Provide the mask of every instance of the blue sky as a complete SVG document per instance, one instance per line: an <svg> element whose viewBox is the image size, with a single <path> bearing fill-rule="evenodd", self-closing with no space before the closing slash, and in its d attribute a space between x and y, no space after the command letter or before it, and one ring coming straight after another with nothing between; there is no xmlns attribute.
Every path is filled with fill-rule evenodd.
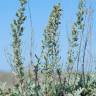
<svg viewBox="0 0 96 96"><path fill-rule="evenodd" d="M60 50L62 50L61 57L62 55L62 62L65 63L66 61L66 54L68 47L67 36L67 32L70 32L71 30L71 26L72 24L75 20L76 12L77 14L78 2L80 0L29 0L30 4L31 12L32 16L32 20L34 32L34 39L33 37L34 45L34 53L39 54L40 54L40 50L43 31L47 24L48 20L48 16L49 16L53 6L58 2L56 1L60 1L62 5L63 11L62 19L62 23L59 30L60 30L61 34L60 39ZM3 71L10 71L10 64L8 62L9 58L8 53L11 53L11 34L11 30L10 25L12 21L15 17L16 10L17 10L19 5L18 0L0 0L0 70ZM24 34L23 37L23 54L25 66L28 66L25 64L28 64L29 60L28 61L30 42L29 43L30 37L30 30L31 32L30 26L29 15L28 11L28 7L26 6L27 7L26 11L27 19L24 26L25 28ZM95 26L96 18L94 18L94 29L93 27L94 33L93 40L94 42L93 47L95 51L95 40L96 35L95 32L96 24ZM96 9L95 4L96 4L96 0L89 0L88 4L92 3L92 7L95 9ZM94 11L94 16L92 17L96 17L95 15L96 15ZM27 61L26 59L27 57Z"/></svg>

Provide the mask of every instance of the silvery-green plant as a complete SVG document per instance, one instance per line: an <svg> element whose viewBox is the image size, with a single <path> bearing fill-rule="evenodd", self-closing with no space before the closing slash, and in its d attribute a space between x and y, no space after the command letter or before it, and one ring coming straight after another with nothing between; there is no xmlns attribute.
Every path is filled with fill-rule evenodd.
<svg viewBox="0 0 96 96"><path fill-rule="evenodd" d="M13 62L12 67L16 74L19 82L17 83L20 85L18 85L20 89L19 92L20 90L20 94L23 94L21 96L24 94L24 89L23 91L24 87L24 70L22 56L22 47L21 49L22 43L22 37L24 30L24 29L23 25L26 18L25 13L25 6L27 2L26 0L19 0L20 6L18 9L18 11L16 13L16 20L15 18L11 24L12 34L13 39L12 40L13 54L12 53L13 57Z"/></svg>
<svg viewBox="0 0 96 96"><path fill-rule="evenodd" d="M85 22L84 23L85 15L85 1L83 0L79 0L79 4L76 20L77 21L73 24L71 34L69 41L69 47L67 61L67 67L68 65L67 70L69 74L69 78L70 80L70 76L72 72L72 70L74 66L75 65L77 66L75 66L77 69L76 68L77 72L78 72L78 67L81 59L80 58L81 54L80 56L81 52L82 42L83 38L82 40L84 31L85 24L84 26ZM83 79L84 77L84 70L82 70L83 74L82 72ZM77 74L76 72L76 77L74 78L77 78ZM84 67L83 65L82 69ZM84 81L85 80L81 81L84 82Z"/></svg>
<svg viewBox="0 0 96 96"><path fill-rule="evenodd" d="M15 18L11 25L12 29L12 34L13 40L12 44L13 48L13 68L17 75L19 83L18 81L12 88L13 89L8 88L10 89L5 88L5 84L0 84L0 96L96 96L96 73L84 74L84 70L83 72L82 79L81 77L81 73L78 73L75 78L75 74L71 72L71 76L67 75L70 73L63 74L60 67L59 44L59 37L60 33L58 31L59 26L61 22L60 23L61 11L62 11L60 3L54 6L50 16L49 17L49 21L47 26L44 32L43 37L44 37L42 43L42 58L38 58L37 55L35 55L37 62L36 61L33 65L33 70L31 69L28 76L25 76L24 71L22 56L22 38L21 38L24 31L24 29L23 24L26 18L25 14L25 6L27 2L26 0L19 0L20 4L20 6L16 14L16 20ZM81 39L80 34L83 34L84 28L84 0L80 0L79 5L79 9L77 15L77 19L75 23L74 23L72 27L71 36L69 42L69 48L68 53L67 64L69 64L69 71L72 72L73 64L78 63L79 63L81 46L82 44L81 45L82 40ZM82 80L83 76L85 78ZM32 74L31 75L31 70L32 70ZM63 79L62 77L64 77L64 81ZM43 67L41 66L42 64L43 66ZM42 78L39 77L41 76ZM69 79L70 76L70 81ZM38 80L41 79L40 81ZM76 57L77 55L77 59ZM75 84L74 82L75 80Z"/></svg>
<svg viewBox="0 0 96 96"><path fill-rule="evenodd" d="M51 87L51 81L49 81L53 79L54 72L56 72L56 69L60 67L60 63L59 50L59 45L58 43L59 39L59 35L60 35L58 31L59 26L61 22L60 23L61 11L62 11L61 6L62 5L58 4L54 6L52 11L49 17L48 25L47 26L45 30L44 31L43 38L44 36L42 43L43 44L42 47L42 61L44 65L43 71L45 75L45 92L46 96L50 96L48 95L48 91L50 94L50 88L47 87Z"/></svg>
<svg viewBox="0 0 96 96"><path fill-rule="evenodd" d="M6 89L6 82L4 83L0 82L0 96L4 96L4 93Z"/></svg>
<svg viewBox="0 0 96 96"><path fill-rule="evenodd" d="M25 8L26 0L19 0L20 4L20 7L16 13L16 19L14 19L11 25L12 31L13 43L12 41L13 51L13 66L14 70L16 73L18 77L21 81L24 79L24 70L23 66L22 55L21 50L22 52L21 48L22 40L21 39L24 29L23 24L26 18L25 14L24 16Z"/></svg>

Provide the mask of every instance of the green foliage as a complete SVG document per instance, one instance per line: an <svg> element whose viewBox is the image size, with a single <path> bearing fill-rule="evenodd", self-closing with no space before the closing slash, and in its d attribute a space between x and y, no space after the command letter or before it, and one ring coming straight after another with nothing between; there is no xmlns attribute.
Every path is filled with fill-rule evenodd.
<svg viewBox="0 0 96 96"><path fill-rule="evenodd" d="M29 72L27 76L25 76L25 71L23 66L22 53L22 38L24 30L23 24L26 19L25 12L25 6L27 2L26 0L19 0L20 4L20 6L17 12L16 13L16 17L13 21L11 25L12 32L12 36L13 58L13 62L12 67L16 73L18 82L10 89L11 88L6 88L6 83L0 85L0 96L96 96L96 72L94 75L93 73L87 74L87 72L83 78L82 74L84 73L75 73L77 74L72 73L73 66L76 62L77 64L79 63L81 46L82 38L80 37L82 33L83 35L85 25L84 24L85 8L84 10L85 5L84 4L84 0L80 0L79 5L76 22L74 23L72 28L71 35L69 42L69 46L67 62L68 66L68 72L63 73L62 71L59 53L59 37L60 33L58 32L59 26L61 23L60 21L62 13L62 9L60 4L55 5L49 17L48 25L47 25L45 30L44 31L42 43L42 55L39 59L37 55L35 55L36 59L36 61L32 66L33 69L29 70ZM84 81L81 79L84 78Z"/></svg>
<svg viewBox="0 0 96 96"><path fill-rule="evenodd" d="M21 38L24 31L24 29L23 24L26 18L25 14L24 16L25 10L25 6L27 2L26 0L19 0L20 4L20 6L17 12L16 13L16 19L14 19L11 25L12 33L13 40L12 44L13 50L13 55L12 53L13 57L13 62L12 67L16 74L18 79L19 79L19 81L18 88L16 85L15 88L16 88L14 92L11 96L25 96L24 87L24 70L22 58L22 54L21 51L22 53L21 46L22 42Z"/></svg>
<svg viewBox="0 0 96 96"><path fill-rule="evenodd" d="M85 21L85 0L80 0L79 3L79 5L77 15L76 20L72 27L71 36L69 40L69 47L67 59L67 70L69 74L69 79L70 81L70 77L74 67L75 65L77 69L76 69L78 72L78 68L81 58L82 60L82 56L80 59L81 54L80 56L81 52L81 47L82 41L84 30L85 24L84 19ZM78 78L76 77L78 76L74 77L74 78ZM84 78L84 77L85 76L81 77ZM82 84L84 85L83 82ZM84 71L83 69L82 71ZM76 74L77 76L77 73ZM84 80L83 81L84 83ZM74 82L75 84L75 81Z"/></svg>
<svg viewBox="0 0 96 96"><path fill-rule="evenodd" d="M49 17L49 21L47 26L45 30L44 31L44 40L42 41L43 45L42 48L42 52L44 60L44 65L48 67L49 65L52 67L50 67L53 71L55 67L56 69L56 67L59 63L60 58L59 55L59 44L58 46L59 35L60 35L58 31L58 28L60 24L61 10L63 9L60 8L60 4L59 4L55 6L54 6L53 10L50 16Z"/></svg>
<svg viewBox="0 0 96 96"><path fill-rule="evenodd" d="M58 45L59 35L60 35L58 31L58 28L61 22L60 23L61 12L62 10L60 4L54 6L52 11L49 17L49 21L47 26L45 30L44 31L44 35L43 33L44 38L42 42L43 46L42 47L42 58L41 58L44 63L43 62L44 67L44 71L43 72L45 75L45 94L49 96L47 93L49 93L47 92L51 90L50 89L49 85L52 86L50 85L53 78L52 76L56 70L60 65L59 48L59 43Z"/></svg>
<svg viewBox="0 0 96 96"><path fill-rule="evenodd" d="M24 78L24 71L22 59L21 50L21 37L23 33L24 29L23 24L26 18L26 16L24 16L25 7L26 1L27 0L20 0L20 7L17 12L16 15L16 19L14 19L11 25L12 30L13 44L12 42L13 50L13 63L15 64L12 65L14 69L14 70L16 73L18 77L21 81L21 83Z"/></svg>

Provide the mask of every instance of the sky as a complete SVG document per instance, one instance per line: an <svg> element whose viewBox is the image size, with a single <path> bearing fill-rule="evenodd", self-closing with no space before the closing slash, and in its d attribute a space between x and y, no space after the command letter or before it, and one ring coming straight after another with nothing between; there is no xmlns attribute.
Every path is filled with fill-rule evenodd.
<svg viewBox="0 0 96 96"><path fill-rule="evenodd" d="M67 35L71 30L72 23L75 21L76 14L77 12L78 4L79 0L29 0L30 7L31 11L32 19L33 31L34 29L33 38L33 48L34 54L40 54L41 46L42 35L47 24L48 20L48 18L51 12L54 5L59 1L61 2L61 5L63 10L61 20L61 24L59 30L61 35L60 36L60 50L62 58L63 59L61 59L63 63L66 63L66 55L68 47L68 40ZM0 71L9 71L11 70L10 63L11 65L10 58L10 54L13 52L11 51L12 45L11 47L12 42L11 29L10 25L12 21L15 17L16 10L18 9L19 4L18 0L0 0ZM31 32L29 16L28 5L26 5L26 13L27 19L25 22L24 26L25 30L24 32L22 45L23 47L22 51L23 53L23 60L26 67L29 62L28 57L29 57L30 43L30 32ZM93 31L94 29L93 38L93 49L96 54L95 49L96 48L95 44L96 38L95 40L96 35L95 28L96 28L95 21L96 23L96 18L94 18L96 14L95 10L94 9L94 14L93 19L94 17L93 26L94 24ZM96 0L87 0L89 5L91 3L93 8L96 9L95 3L96 5Z"/></svg>

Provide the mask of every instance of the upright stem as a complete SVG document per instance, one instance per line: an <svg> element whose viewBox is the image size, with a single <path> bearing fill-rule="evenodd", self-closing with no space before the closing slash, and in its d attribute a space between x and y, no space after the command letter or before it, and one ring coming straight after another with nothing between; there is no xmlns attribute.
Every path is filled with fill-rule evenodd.
<svg viewBox="0 0 96 96"><path fill-rule="evenodd" d="M17 12L16 13L16 19L14 19L11 25L12 31L13 43L12 41L13 53L13 66L14 70L16 73L19 80L19 82L21 89L21 94L22 94L26 93L24 91L24 69L22 59L22 49L21 48L22 42L21 38L24 30L23 24L26 18L25 14L24 16L25 10L25 6L27 2L26 0L19 0L20 4L20 6Z"/></svg>

